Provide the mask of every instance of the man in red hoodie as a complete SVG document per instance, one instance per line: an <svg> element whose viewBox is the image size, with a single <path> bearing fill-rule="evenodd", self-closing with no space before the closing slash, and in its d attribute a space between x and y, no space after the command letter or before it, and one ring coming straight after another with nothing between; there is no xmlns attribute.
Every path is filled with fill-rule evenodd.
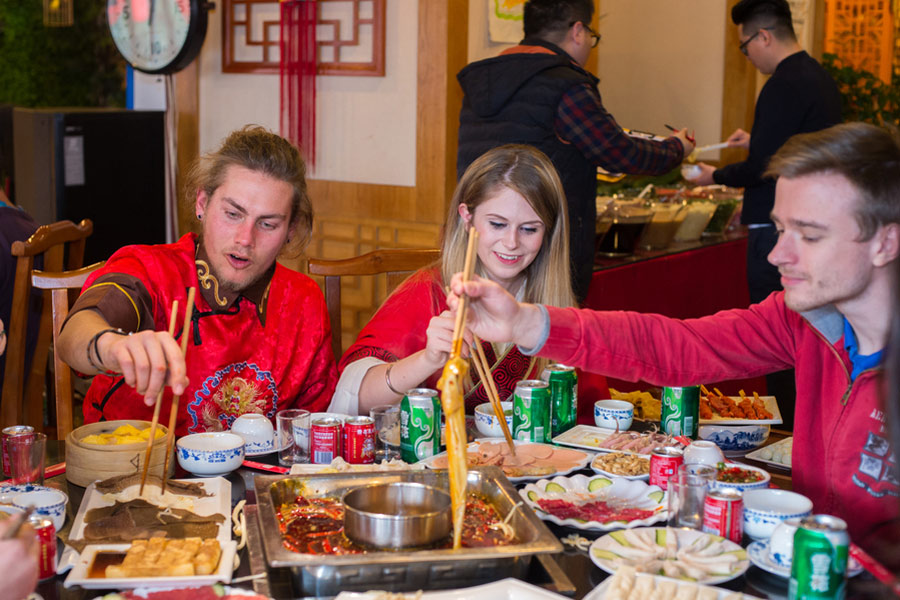
<svg viewBox="0 0 900 600"><path fill-rule="evenodd" d="M792 137L773 158L768 173L777 178L775 204L771 216L780 238L768 258L779 269L784 290L749 308L725 311L699 319L683 320L626 312L601 312L520 304L496 286L479 278L464 285L455 275L452 290L473 297L469 325L473 333L489 341L518 343L524 354L536 354L613 377L677 386L759 375L791 367L796 370L797 404L793 452L793 488L813 500L815 512L836 515L847 521L851 539L887 563L900 563L900 556L888 546L900 538L900 488L896 475L896 459L885 429L882 395L882 354L888 338L900 243L900 139L883 129L859 122Z"/></svg>

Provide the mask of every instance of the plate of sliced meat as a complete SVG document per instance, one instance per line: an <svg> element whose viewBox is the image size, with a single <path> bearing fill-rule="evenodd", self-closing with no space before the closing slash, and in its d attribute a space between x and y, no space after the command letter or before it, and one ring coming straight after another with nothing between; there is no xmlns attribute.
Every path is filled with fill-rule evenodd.
<svg viewBox="0 0 900 600"><path fill-rule="evenodd" d="M683 448L685 444L682 439L657 432L637 432L633 431L615 432L611 430L585 425L578 425L552 439L554 443L603 452L622 452L649 456L654 448L664 446Z"/></svg>
<svg viewBox="0 0 900 600"><path fill-rule="evenodd" d="M600 476L589 477L579 474L568 477L556 477L550 480L544 479L526 485L519 493L540 518L557 524L585 530L604 531L648 525L667 519L666 493L657 486L652 486L642 481Z"/></svg>
<svg viewBox="0 0 900 600"><path fill-rule="evenodd" d="M517 456L513 456L505 440L501 438L483 438L471 443L467 446L467 465L472 466L494 465L501 468L511 482L533 481L542 477L567 474L586 467L593 457L592 453L540 443L515 442ZM447 453L445 452L420 462L426 467L434 469L446 469L448 464Z"/></svg>

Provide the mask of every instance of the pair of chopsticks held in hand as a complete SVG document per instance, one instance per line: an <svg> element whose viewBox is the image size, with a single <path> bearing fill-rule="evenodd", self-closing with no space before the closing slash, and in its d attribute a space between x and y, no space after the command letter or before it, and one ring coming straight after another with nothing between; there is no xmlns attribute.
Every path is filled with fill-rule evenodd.
<svg viewBox="0 0 900 600"><path fill-rule="evenodd" d="M503 432L508 445L513 455L517 453L505 416L489 363L486 358L480 339L473 335L473 344L474 350L472 357L474 365ZM463 282L468 281L473 273L477 257L477 246L478 232L470 226L467 250L464 265ZM468 305L467 296L463 295L460 299L451 347L457 349L461 347Z"/></svg>
<svg viewBox="0 0 900 600"><path fill-rule="evenodd" d="M143 494L144 485L147 477L153 446L155 441L164 387L158 394L155 405L147 445L140 484L139 495ZM166 487L169 459L174 446L174 439L180 395L174 395L172 401L166 443L166 450L162 475L161 490L164 494ZM184 357L186 353L188 336L196 291L195 287L191 287L188 292L188 299L185 307L180 349ZM168 331L169 335L174 337L176 318L179 302L174 300L171 307Z"/></svg>

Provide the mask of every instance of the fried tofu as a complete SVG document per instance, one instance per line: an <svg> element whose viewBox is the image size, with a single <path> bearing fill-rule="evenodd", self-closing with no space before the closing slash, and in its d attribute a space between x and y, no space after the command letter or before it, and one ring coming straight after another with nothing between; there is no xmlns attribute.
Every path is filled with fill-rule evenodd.
<svg viewBox="0 0 900 600"><path fill-rule="evenodd" d="M106 578L119 578L208 575L216 570L221 554L221 549L218 540L212 539L203 540L199 538L171 539L156 537L149 540L135 540L127 552L122 564L106 566Z"/></svg>

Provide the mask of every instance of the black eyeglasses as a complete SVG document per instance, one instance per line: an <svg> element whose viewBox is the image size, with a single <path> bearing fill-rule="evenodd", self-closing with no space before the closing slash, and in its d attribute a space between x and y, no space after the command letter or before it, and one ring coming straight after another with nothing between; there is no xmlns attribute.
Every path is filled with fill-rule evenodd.
<svg viewBox="0 0 900 600"><path fill-rule="evenodd" d="M748 56L748 52L747 47L751 41L752 41L759 35L762 30L771 30L771 27L762 27L759 29L746 40L739 45L739 49L744 56Z"/></svg>
<svg viewBox="0 0 900 600"><path fill-rule="evenodd" d="M582 23L584 27L590 34L592 39L591 48L595 48L600 42L602 36L598 33L594 31L591 27L586 24Z"/></svg>

